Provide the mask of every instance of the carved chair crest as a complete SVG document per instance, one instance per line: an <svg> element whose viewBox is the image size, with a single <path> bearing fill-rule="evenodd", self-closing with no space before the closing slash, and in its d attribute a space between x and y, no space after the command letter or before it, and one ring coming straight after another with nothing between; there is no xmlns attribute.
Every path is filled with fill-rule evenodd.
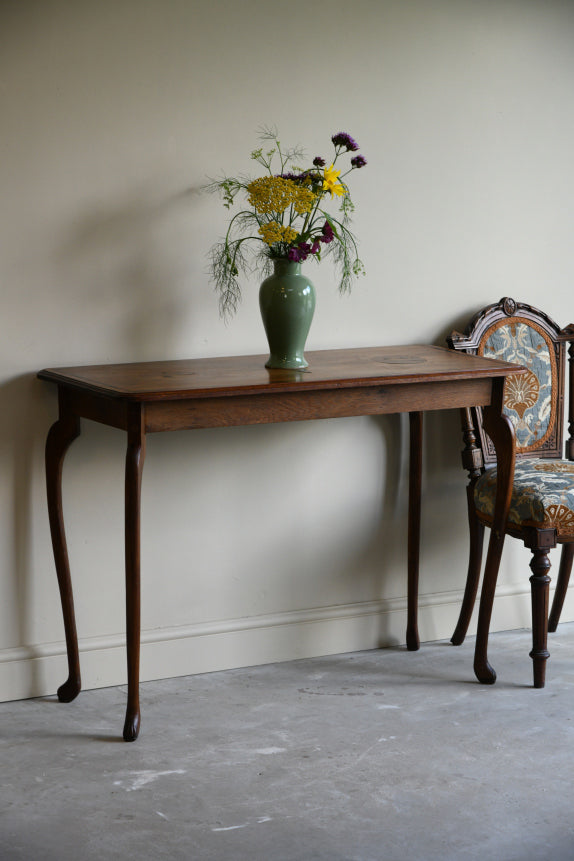
<svg viewBox="0 0 574 861"><path fill-rule="evenodd" d="M563 454L565 363L566 343L574 337L574 329L570 326L563 330L544 312L506 296L498 302L484 309L473 318L463 334L454 331L448 340L450 348L527 366L527 373L508 377L505 386L504 409L512 422L516 433L517 457L561 458ZM483 429L481 409L469 411L467 433L473 428L477 434L482 457L474 456L475 473L481 466L495 462L494 446Z"/></svg>

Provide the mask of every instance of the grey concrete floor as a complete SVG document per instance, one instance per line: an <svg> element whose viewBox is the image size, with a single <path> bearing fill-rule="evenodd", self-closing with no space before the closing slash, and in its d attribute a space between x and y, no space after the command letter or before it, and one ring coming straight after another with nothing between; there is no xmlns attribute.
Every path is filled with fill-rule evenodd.
<svg viewBox="0 0 574 861"><path fill-rule="evenodd" d="M418 654L395 648L142 684L142 731L136 744L119 741L125 705L125 687L84 692L68 706L49 698L1 704L0 761L0 858L4 861L98 861L137 859L248 861L451 861L538 861L574 859L574 831L572 777L574 753L574 624L565 624L551 638L547 685L542 691L531 688L530 633L523 631L492 635L489 656L499 675L494 687L479 686L472 673L473 638L457 649L446 642L424 644Z"/></svg>

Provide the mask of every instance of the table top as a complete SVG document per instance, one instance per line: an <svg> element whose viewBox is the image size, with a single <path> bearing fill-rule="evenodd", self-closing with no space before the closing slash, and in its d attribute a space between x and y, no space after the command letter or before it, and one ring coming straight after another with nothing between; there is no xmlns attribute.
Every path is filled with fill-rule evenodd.
<svg viewBox="0 0 574 861"><path fill-rule="evenodd" d="M344 388L398 385L407 383L501 377L525 371L523 367L496 360L470 355L431 345L408 345L316 351L307 352L309 367L304 370L269 370L264 367L266 356L235 356L43 369L37 377L70 388L92 392L109 397L133 401L154 401L307 390L319 391Z"/></svg>

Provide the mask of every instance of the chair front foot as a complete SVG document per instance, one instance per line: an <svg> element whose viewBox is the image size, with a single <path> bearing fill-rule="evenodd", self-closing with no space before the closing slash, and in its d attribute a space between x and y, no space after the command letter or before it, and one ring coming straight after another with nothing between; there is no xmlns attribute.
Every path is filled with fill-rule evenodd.
<svg viewBox="0 0 574 861"><path fill-rule="evenodd" d="M545 649L533 649L530 653L533 663L534 688L543 688L545 685L545 679L546 663L550 655L549 651Z"/></svg>
<svg viewBox="0 0 574 861"><path fill-rule="evenodd" d="M79 676L74 676L70 675L66 682L59 687L57 692L58 700L63 703L68 703L74 700L80 692L81 688L81 680Z"/></svg>
<svg viewBox="0 0 574 861"><path fill-rule="evenodd" d="M547 647L549 594L550 579L548 572L551 568L548 553L548 548L555 545L555 533L551 530L538 530L530 566L533 573L530 579L532 604L532 643L533 647L530 653L533 663L534 688L543 688L545 684L545 676L546 664L549 654Z"/></svg>
<svg viewBox="0 0 574 861"><path fill-rule="evenodd" d="M128 707L126 714L123 732L123 739L127 742L134 742L138 737L140 728L141 718L139 709L133 711Z"/></svg>
<svg viewBox="0 0 574 861"><path fill-rule="evenodd" d="M452 645L457 646L462 645L465 639L466 635L466 627L459 622L452 636L450 641Z"/></svg>
<svg viewBox="0 0 574 861"><path fill-rule="evenodd" d="M491 685L495 683L497 678L496 673L487 660L475 660L474 667L474 671L479 683Z"/></svg>

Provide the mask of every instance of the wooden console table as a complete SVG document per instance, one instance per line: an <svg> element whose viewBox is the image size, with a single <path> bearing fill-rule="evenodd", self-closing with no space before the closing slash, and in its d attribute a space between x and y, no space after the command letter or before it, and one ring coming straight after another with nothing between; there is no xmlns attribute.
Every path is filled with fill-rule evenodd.
<svg viewBox="0 0 574 861"><path fill-rule="evenodd" d="M408 609L407 648L419 649L417 621L423 411L482 405L485 409L485 425L495 445L499 467L499 487L482 591L474 669L480 681L492 682L496 677L487 660L488 633L498 569L496 553L504 541L504 525L508 511L515 455L513 428L502 412L504 378L521 370L516 365L454 352L435 346L397 346L310 352L307 371L266 370L262 355L46 369L37 376L58 386L60 416L50 429L46 445L46 474L50 527L64 619L69 676L58 692L59 701L70 702L81 689L79 657L72 589L62 510L62 464L69 445L80 434L80 418L93 420L127 432L125 484L125 553L128 695L123 737L127 742L137 739L140 726L139 687L140 615L140 495L147 434L164 431L408 412L410 416L410 455L408 541Z"/></svg>

